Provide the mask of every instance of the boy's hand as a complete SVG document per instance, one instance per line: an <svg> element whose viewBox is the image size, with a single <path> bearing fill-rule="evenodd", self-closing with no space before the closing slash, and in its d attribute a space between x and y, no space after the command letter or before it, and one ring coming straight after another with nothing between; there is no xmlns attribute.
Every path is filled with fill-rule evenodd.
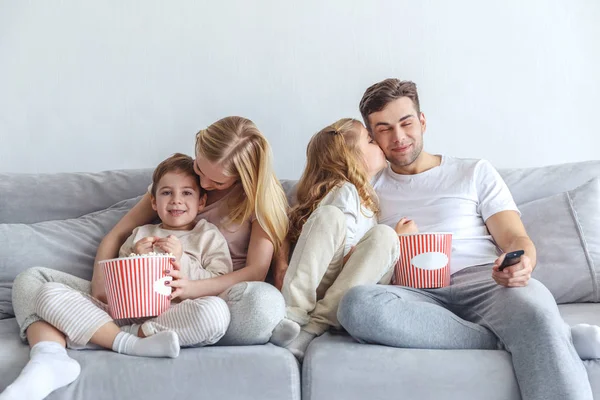
<svg viewBox="0 0 600 400"><path fill-rule="evenodd" d="M160 238L156 241L155 245L159 248L164 252L173 254L179 262L183 253L183 249L180 241L175 235L170 235L165 238Z"/></svg>
<svg viewBox="0 0 600 400"><path fill-rule="evenodd" d="M523 287L528 285L533 269L531 259L525 255L521 256L519 263L506 267L500 272L498 268L502 263L506 254L506 253L500 256L495 262L493 268L492 276L496 283L505 287Z"/></svg>
<svg viewBox="0 0 600 400"><path fill-rule="evenodd" d="M191 289L191 281L184 277L184 276L181 272L179 262L171 260L172 269L164 271L167 276L173 277L173 281L165 281L165 285L172 287L172 292L170 296L171 301L177 298L181 300L191 299L195 297Z"/></svg>
<svg viewBox="0 0 600 400"><path fill-rule="evenodd" d="M404 217L400 219L400 220L396 225L395 230L397 234L414 234L418 233L418 228L416 224L413 220L408 219Z"/></svg>
<svg viewBox="0 0 600 400"><path fill-rule="evenodd" d="M133 251L135 254L147 254L151 252L153 252L153 248L155 243L158 238L154 237L145 237L136 242L134 246Z"/></svg>

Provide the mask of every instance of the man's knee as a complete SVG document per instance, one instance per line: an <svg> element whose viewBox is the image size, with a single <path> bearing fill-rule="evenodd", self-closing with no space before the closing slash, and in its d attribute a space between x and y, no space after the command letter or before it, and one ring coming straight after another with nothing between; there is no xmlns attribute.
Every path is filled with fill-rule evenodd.
<svg viewBox="0 0 600 400"><path fill-rule="evenodd" d="M385 287L378 285L361 285L352 288L343 296L338 308L337 316L340 323L350 334L355 335L366 324L369 317L376 317L378 314L376 308L378 308L378 304L377 296L385 291Z"/></svg>
<svg viewBox="0 0 600 400"><path fill-rule="evenodd" d="M511 315L511 320L518 324L522 324L536 330L553 330L558 324L562 325L563 322L557 307L555 300L547 288L540 282L532 278L526 287L509 289L505 292L510 296L507 300L509 304L507 310Z"/></svg>

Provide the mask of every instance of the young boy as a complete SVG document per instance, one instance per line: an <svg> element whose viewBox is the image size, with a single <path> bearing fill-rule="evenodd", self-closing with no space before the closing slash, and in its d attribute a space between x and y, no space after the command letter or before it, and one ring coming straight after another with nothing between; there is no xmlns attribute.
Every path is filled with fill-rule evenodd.
<svg viewBox="0 0 600 400"><path fill-rule="evenodd" d="M147 225L136 228L120 250L121 258L132 253L147 254L154 251L173 254L181 266L180 270L170 271L175 280L170 284L176 288L170 297L182 301L156 318L114 321L107 313L108 307L91 296L65 285L53 282L47 283L40 289L35 301L37 314L65 334L69 348L85 348L90 343L122 353L131 355L155 357L176 357L179 353L179 346L196 346L216 343L226 332L230 318L228 308L224 301L216 297L203 297L197 296L195 281L232 272L232 262L226 241L216 226L204 220L196 221L197 213L203 209L206 199L193 168L193 160L188 156L178 153L161 162L154 172L151 190L153 207L162 221L157 225ZM201 326L194 326L187 317L190 313L208 315ZM174 328L165 328L174 324L165 322L177 321Z"/></svg>
<svg viewBox="0 0 600 400"><path fill-rule="evenodd" d="M205 220L196 221L196 216L205 206L206 194L200 186L198 177L193 169L193 160L188 156L177 153L160 163L153 174L153 182L150 188L153 209L158 213L161 223L156 225L150 224L136 228L120 249L119 256L126 257L133 253L142 255L157 251L173 254L181 266L181 274L186 278L194 281L213 277L232 272L232 262L227 243L225 239L216 226ZM192 289L189 297L193 297L193 281L186 290ZM179 293L173 293L172 298L178 297Z"/></svg>

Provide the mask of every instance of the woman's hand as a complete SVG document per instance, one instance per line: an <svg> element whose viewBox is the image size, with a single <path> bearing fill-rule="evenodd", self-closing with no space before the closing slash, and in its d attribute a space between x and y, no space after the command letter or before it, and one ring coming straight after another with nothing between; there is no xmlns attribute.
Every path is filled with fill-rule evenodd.
<svg viewBox="0 0 600 400"><path fill-rule="evenodd" d="M414 234L418 233L418 228L416 224L413 220L408 219L404 217L400 219L395 228L396 233L400 235L401 234Z"/></svg>
<svg viewBox="0 0 600 400"><path fill-rule="evenodd" d="M147 254L153 252L153 248L155 243L157 239L156 237L145 237L136 242L133 249L135 254L140 254L138 255Z"/></svg>
<svg viewBox="0 0 600 400"><path fill-rule="evenodd" d="M182 274L180 265L178 261L171 260L172 269L164 271L167 276L171 276L174 280L170 281L165 281L165 285L172 287L172 292L170 296L171 301L177 298L181 300L192 299L203 297L201 290L200 280L189 280Z"/></svg>
<svg viewBox="0 0 600 400"><path fill-rule="evenodd" d="M180 261L183 253L183 249L180 241L175 235L169 235L165 238L157 238L157 239L154 245L163 251L163 252L173 254L176 258L177 261Z"/></svg>

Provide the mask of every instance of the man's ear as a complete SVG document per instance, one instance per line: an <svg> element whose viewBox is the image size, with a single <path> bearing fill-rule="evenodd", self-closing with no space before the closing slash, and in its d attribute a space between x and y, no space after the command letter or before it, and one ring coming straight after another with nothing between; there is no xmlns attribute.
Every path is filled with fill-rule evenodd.
<svg viewBox="0 0 600 400"><path fill-rule="evenodd" d="M201 210L205 207L207 199L207 193L204 193L200 198L199 204L198 207L198 212L203 211Z"/></svg>
<svg viewBox="0 0 600 400"><path fill-rule="evenodd" d="M151 196L151 205L153 210L156 211L157 211L157 208L156 199L152 194Z"/></svg>
<svg viewBox="0 0 600 400"><path fill-rule="evenodd" d="M422 133L425 133L426 129L426 118L424 113L422 111L419 118L422 129Z"/></svg>

